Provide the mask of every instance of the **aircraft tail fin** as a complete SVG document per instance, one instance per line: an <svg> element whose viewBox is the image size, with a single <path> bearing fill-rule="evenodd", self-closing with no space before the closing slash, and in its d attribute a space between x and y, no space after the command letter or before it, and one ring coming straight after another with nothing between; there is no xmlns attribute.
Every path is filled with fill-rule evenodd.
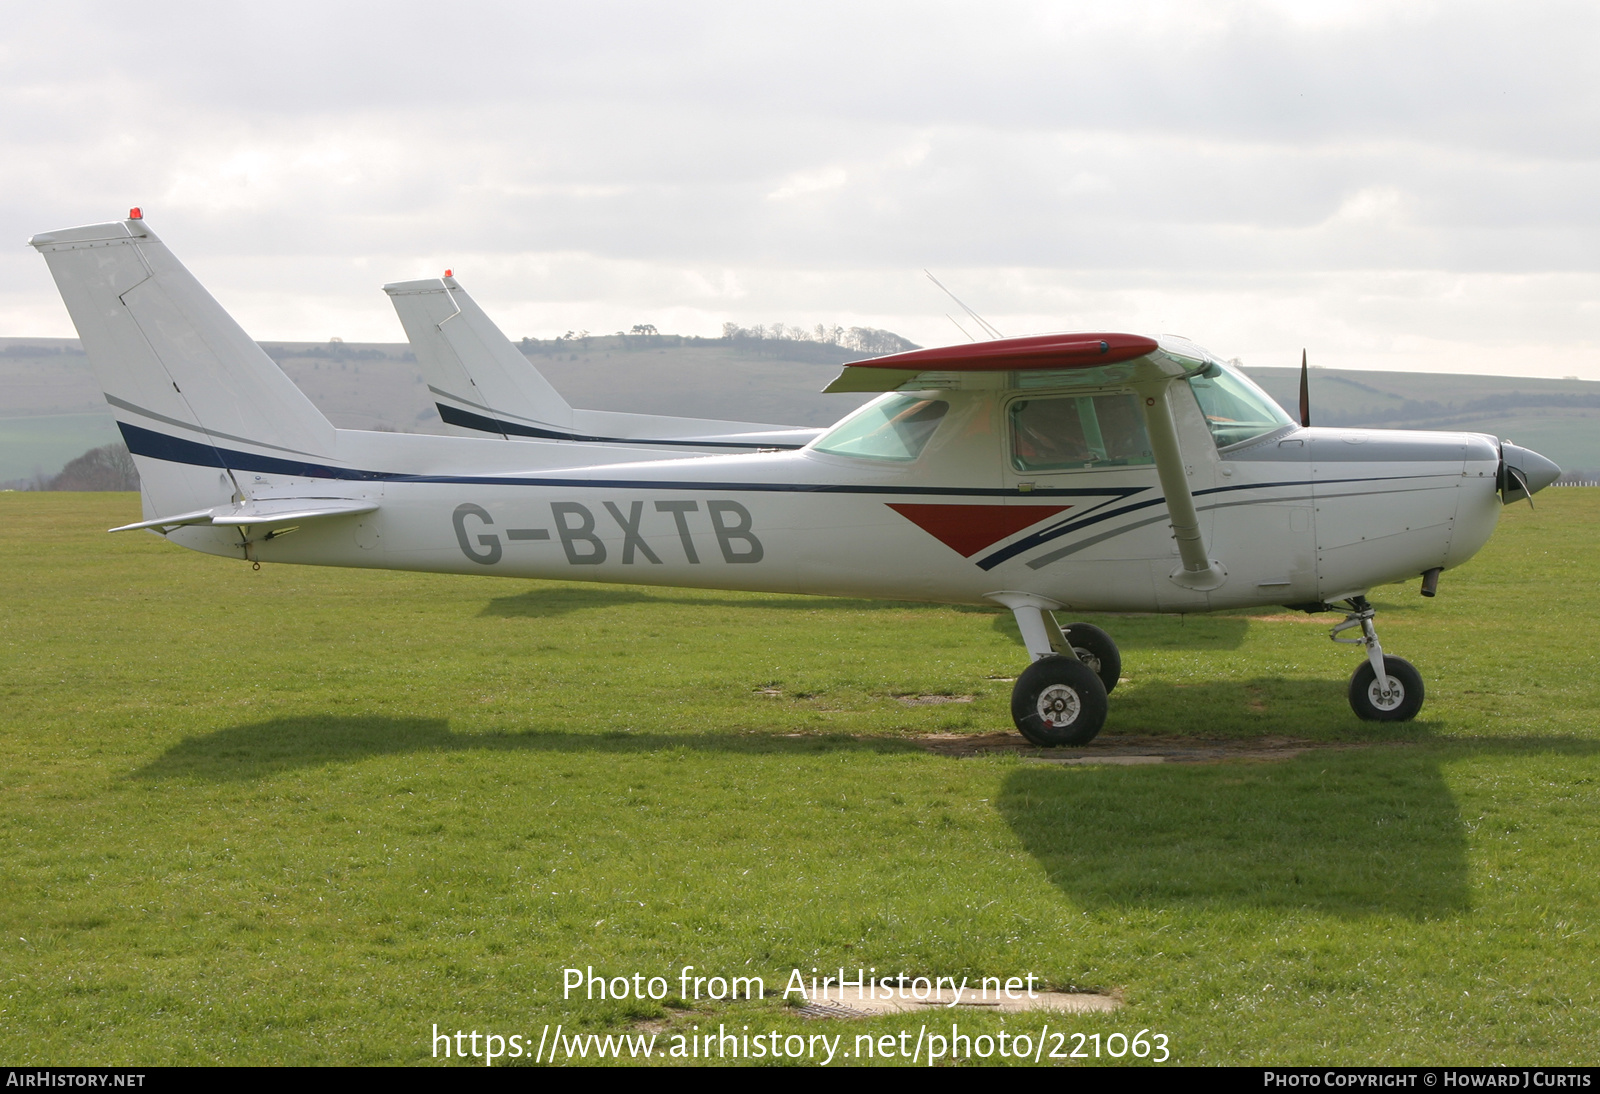
<svg viewBox="0 0 1600 1094"><path fill-rule="evenodd" d="M336 429L146 226L136 212L129 220L42 233L29 241L47 261L97 378L140 471L146 516L185 512L224 503L240 492L236 472L267 456L313 465L333 456Z"/></svg>
<svg viewBox="0 0 1600 1094"><path fill-rule="evenodd" d="M441 278L395 283L383 286L397 312L445 424L479 436L490 433L567 438L573 433L573 409L510 341L452 276Z"/></svg>

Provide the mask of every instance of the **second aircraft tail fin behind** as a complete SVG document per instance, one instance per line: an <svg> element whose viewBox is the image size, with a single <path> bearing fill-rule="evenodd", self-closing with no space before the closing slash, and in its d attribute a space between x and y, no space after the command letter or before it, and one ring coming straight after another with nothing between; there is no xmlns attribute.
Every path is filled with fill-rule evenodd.
<svg viewBox="0 0 1600 1094"><path fill-rule="evenodd" d="M530 437L568 438L573 430L573 408L525 358L452 276L441 278L388 284L383 289L390 297L424 373L438 410L445 423L481 436L486 433Z"/></svg>

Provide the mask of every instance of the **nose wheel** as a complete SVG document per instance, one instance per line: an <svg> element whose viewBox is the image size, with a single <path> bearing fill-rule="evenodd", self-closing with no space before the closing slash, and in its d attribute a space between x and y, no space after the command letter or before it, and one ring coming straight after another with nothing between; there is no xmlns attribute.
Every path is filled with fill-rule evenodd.
<svg viewBox="0 0 1600 1094"><path fill-rule="evenodd" d="M1352 675L1349 686L1349 702L1357 716L1368 721L1405 721L1414 718L1422 706L1424 695L1422 678L1416 669L1405 659L1387 655L1383 657L1387 686L1380 682L1372 665L1364 662Z"/></svg>
<svg viewBox="0 0 1600 1094"><path fill-rule="evenodd" d="M1348 696L1353 711L1362 720L1392 722L1412 720L1421 709L1424 698L1424 687L1420 673L1407 660L1383 654L1373 623L1375 612L1363 595L1348 600L1351 610L1344 621L1334 626L1330 635L1334 642L1365 645L1368 660L1356 669L1350 680ZM1339 638L1340 633L1360 626L1363 635L1358 638Z"/></svg>

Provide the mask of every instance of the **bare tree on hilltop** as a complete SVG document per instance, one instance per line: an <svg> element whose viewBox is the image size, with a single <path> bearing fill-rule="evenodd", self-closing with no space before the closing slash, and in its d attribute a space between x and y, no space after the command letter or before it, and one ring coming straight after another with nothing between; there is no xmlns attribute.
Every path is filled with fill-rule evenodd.
<svg viewBox="0 0 1600 1094"><path fill-rule="evenodd" d="M902 352L921 348L909 340L890 331L864 327L852 327L847 330L837 325L829 327L819 323L811 331L779 323L744 328L732 323L723 323L723 339L730 342L769 341L797 341L839 346L859 352L878 355Z"/></svg>

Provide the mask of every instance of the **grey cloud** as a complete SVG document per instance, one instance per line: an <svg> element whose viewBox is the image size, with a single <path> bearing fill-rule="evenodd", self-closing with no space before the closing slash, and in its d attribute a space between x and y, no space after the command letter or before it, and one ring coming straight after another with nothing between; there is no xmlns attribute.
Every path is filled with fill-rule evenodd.
<svg viewBox="0 0 1600 1094"><path fill-rule="evenodd" d="M462 255L502 265L494 289L510 307L518 275L543 261L581 280L553 296L530 282L527 299L584 300L594 315L636 316L646 307L702 308L747 322L825 320L852 307L925 340L947 323L898 278L925 265L957 270L1023 323L1121 308L1112 286L1158 281L1150 300L1229 289L1229 301L1290 300L1305 276L1350 323L1349 281L1379 271L1515 277L1591 271L1600 237L1593 200L1600 163L1600 79L1593 67L1600 11L1575 3L1359 4L1334 14L1261 1L1211 4L426 4L141 5L134 13L86 3L17 11L0 52L0 229L15 241L41 229L118 215L137 202L189 261L223 271L271 321L328 324L329 308L358 309L377 283ZM41 275L30 255L0 255L0 290L35 301ZM1582 339L1590 280L1556 278L1567 338ZM684 298L679 283L733 272L743 293ZM1406 306L1367 312L1374 331L1403 325ZM1410 307L1447 283L1423 280L1399 295ZM311 290L322 297L293 307L269 299ZM1023 300L1078 287L1037 310ZM1165 306L1126 311L1143 322Z"/></svg>
<svg viewBox="0 0 1600 1094"><path fill-rule="evenodd" d="M251 116L315 115L328 111L487 107L536 101L705 106L726 117L779 122L807 116L904 126L958 124L1021 130L1139 130L1223 139L1305 141L1380 134L1561 157L1594 154L1596 102L1588 58L1600 36L1600 12L1581 3L1372 5L1342 23L1304 24L1268 3L1125 5L1111 18L1100 4L817 3L801 5L695 4L401 4L141 5L136 19L108 19L100 6L43 9L21 18L13 40L58 43L5 57L11 83L59 87L96 73L163 90L177 101L206 103Z"/></svg>

